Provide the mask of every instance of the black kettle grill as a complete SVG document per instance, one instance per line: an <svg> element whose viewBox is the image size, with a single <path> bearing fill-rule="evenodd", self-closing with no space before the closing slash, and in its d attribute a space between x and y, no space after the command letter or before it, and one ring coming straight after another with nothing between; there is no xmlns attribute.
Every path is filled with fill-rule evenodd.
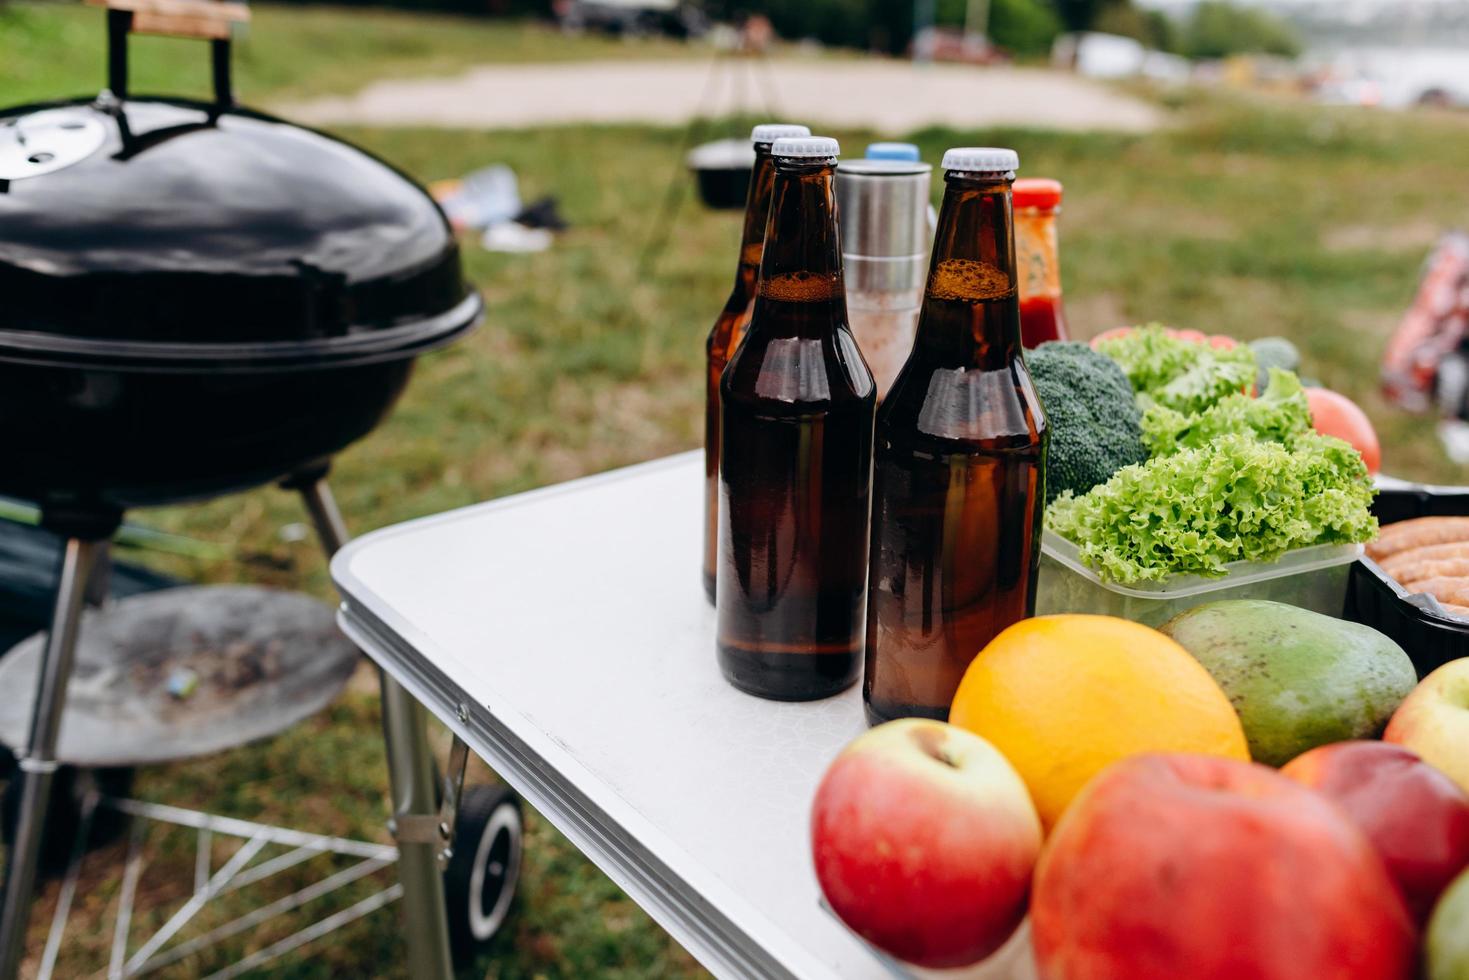
<svg viewBox="0 0 1469 980"><path fill-rule="evenodd" d="M0 931L0 980L13 976L19 962L55 759L56 737L84 594L105 564L106 544L126 508L203 498L279 480L302 492L329 552L347 537L324 482L328 458L374 428L401 394L416 356L459 337L482 316L481 298L462 279L457 243L443 215L424 189L384 162L345 142L236 105L231 92L229 22L247 16L239 5L188 0L108 0L109 87L97 97L0 109L0 418L6 449L0 460L0 492L38 503L44 524L69 539L40 677L29 744L19 750L20 816L7 867ZM210 38L213 58L214 101L134 97L128 93L127 41L132 30ZM386 678L383 691L397 818L436 810L419 706ZM414 923L442 933L442 894L424 894L434 870L432 843L404 843L400 862L410 923L410 953L426 973L446 961L442 938L414 942Z"/></svg>
<svg viewBox="0 0 1469 980"><path fill-rule="evenodd" d="M112 30L111 90L97 98L0 110L0 417L8 435L0 491L39 502L55 524L71 511L100 516L131 507L203 497L262 484L328 457L374 428L398 397L417 354L450 341L476 323L482 302L463 282L457 245L447 222L427 193L389 165L342 141L232 104L225 52L214 103L126 95L126 27ZM111 10L114 26L131 15Z"/></svg>

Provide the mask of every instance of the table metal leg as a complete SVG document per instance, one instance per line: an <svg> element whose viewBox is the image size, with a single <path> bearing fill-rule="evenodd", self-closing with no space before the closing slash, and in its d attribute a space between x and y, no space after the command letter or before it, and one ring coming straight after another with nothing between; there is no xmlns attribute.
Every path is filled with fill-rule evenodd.
<svg viewBox="0 0 1469 980"><path fill-rule="evenodd" d="M35 704L28 740L18 759L18 770L12 778L22 780L16 832L8 852L0 919L0 979L13 980L23 956L53 777L56 769L55 752L85 596L92 571L107 550L108 540L85 540L74 538L67 540L53 613L40 667Z"/></svg>
<svg viewBox="0 0 1469 980"><path fill-rule="evenodd" d="M426 732L426 719L421 705L388 674L380 672L383 724L393 808L393 830L399 846L399 874L403 889L403 911L409 958L409 974L417 980L448 980L454 975L448 943L447 914L442 879L437 863L439 847L434 842L399 833L403 826L437 819L439 804L436 797L435 770ZM302 480L287 484L300 491L328 556L333 554L351 538L324 478Z"/></svg>

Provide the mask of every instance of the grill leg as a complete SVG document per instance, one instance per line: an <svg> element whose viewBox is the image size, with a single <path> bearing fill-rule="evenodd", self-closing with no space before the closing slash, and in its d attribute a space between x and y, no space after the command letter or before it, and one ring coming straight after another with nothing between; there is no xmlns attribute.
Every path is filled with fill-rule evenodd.
<svg viewBox="0 0 1469 980"><path fill-rule="evenodd" d="M8 854L0 919L0 979L13 980L22 959L55 766L55 754L68 681L72 670L81 613L92 572L107 552L108 541L71 538L66 544L58 590L41 663L29 738L19 759L15 778L22 781L16 833Z"/></svg>
<svg viewBox="0 0 1469 980"><path fill-rule="evenodd" d="M434 764L427 739L424 709L402 686L380 670L382 715L391 790L395 836L399 836L399 874L403 889L403 910L409 958L409 975L418 980L450 980L454 975L448 943L447 914L442 879L436 862L438 847L434 843L404 841L396 828L412 822L403 819L424 816L435 820L438 812ZM285 484L301 493L327 554L332 555L351 538L324 478L303 478Z"/></svg>

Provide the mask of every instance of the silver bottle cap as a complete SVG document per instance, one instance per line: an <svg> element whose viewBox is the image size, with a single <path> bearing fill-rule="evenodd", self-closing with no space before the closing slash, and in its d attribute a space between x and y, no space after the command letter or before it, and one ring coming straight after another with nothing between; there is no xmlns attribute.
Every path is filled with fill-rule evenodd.
<svg viewBox="0 0 1469 980"><path fill-rule="evenodd" d="M751 133L751 143L772 143L781 138L810 136L810 131L808 127L801 125L767 123L754 126Z"/></svg>
<svg viewBox="0 0 1469 980"><path fill-rule="evenodd" d="M839 142L833 138L818 136L805 136L803 137L783 137L776 140L772 147L772 155L779 158L809 159L835 158L840 154Z"/></svg>
<svg viewBox="0 0 1469 980"><path fill-rule="evenodd" d="M1016 171L1019 167L1019 158L1017 152L1007 148L985 147L963 147L950 149L945 152L942 162L942 168L947 171L983 173L1008 173Z"/></svg>

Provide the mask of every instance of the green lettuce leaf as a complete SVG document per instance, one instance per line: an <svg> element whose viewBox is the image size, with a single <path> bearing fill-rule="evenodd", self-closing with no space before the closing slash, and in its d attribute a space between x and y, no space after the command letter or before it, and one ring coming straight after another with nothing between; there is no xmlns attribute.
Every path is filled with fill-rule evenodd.
<svg viewBox="0 0 1469 980"><path fill-rule="evenodd" d="M1047 508L1046 525L1077 545L1083 561L1105 579L1123 584L1162 580L1174 574L1222 576L1228 563L1245 560L1268 563L1294 548L1320 544L1370 541L1378 526L1369 509L1374 492L1360 455L1344 441L1310 432L1294 434L1290 445L1256 438L1252 433L1231 432L1215 436L1204 446L1186 447L1119 470L1108 482L1079 497L1064 495Z"/></svg>
<svg viewBox="0 0 1469 980"><path fill-rule="evenodd" d="M1142 419L1143 441L1152 455L1168 455L1183 449L1207 446L1222 435L1229 433L1251 434L1258 438L1291 447L1298 437L1312 430L1310 409L1303 387L1294 373L1271 367L1268 386L1261 397L1253 398L1241 393L1233 393L1199 413L1190 415L1159 405L1149 408Z"/></svg>
<svg viewBox="0 0 1469 980"><path fill-rule="evenodd" d="M1256 369L1253 351L1244 343L1228 350L1168 336L1164 327L1155 323L1133 329L1127 334L1101 342L1096 348L1117 362L1123 369L1137 394L1139 408L1145 411L1156 404L1187 414L1199 413L1226 396L1247 390L1255 381Z"/></svg>

